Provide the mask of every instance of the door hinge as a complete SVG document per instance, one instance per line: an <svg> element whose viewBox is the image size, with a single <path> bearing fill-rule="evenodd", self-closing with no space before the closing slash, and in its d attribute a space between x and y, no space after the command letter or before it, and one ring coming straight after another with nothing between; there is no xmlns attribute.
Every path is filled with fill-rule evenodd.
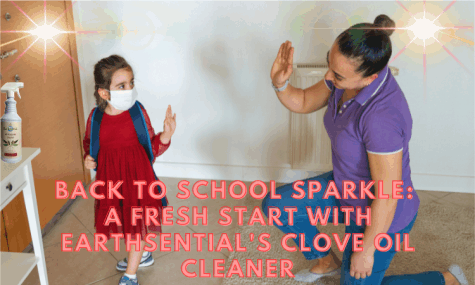
<svg viewBox="0 0 475 285"><path fill-rule="evenodd" d="M1 55L0 54L0 59L3 59L8 57L18 52L17 51L15 48L14 50L7 52L6 52Z"/></svg>

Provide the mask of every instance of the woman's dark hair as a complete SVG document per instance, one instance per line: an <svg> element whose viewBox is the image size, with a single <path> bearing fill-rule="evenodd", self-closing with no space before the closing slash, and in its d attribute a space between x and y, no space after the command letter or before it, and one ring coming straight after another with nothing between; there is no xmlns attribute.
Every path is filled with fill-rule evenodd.
<svg viewBox="0 0 475 285"><path fill-rule="evenodd" d="M362 77L366 77L379 72L386 66L391 56L392 52L390 37L394 30L395 26L395 22L386 15L378 15L373 24L367 23L361 23L353 26L346 30L338 36L337 41L340 52L348 58L355 60L359 66L356 70L357 73L362 73Z"/></svg>
<svg viewBox="0 0 475 285"><path fill-rule="evenodd" d="M101 98L98 92L98 88L102 88L110 90L110 87L113 75L116 71L124 68L128 69L133 72L132 68L127 62L124 58L118 55L113 55L102 59L94 65L94 70L95 90L94 95L96 99L96 103L98 107L103 112L107 106L107 101Z"/></svg>

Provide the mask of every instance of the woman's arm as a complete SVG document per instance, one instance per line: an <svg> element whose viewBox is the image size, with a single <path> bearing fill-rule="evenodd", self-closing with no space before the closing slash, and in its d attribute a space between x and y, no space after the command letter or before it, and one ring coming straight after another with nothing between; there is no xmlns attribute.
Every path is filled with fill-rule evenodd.
<svg viewBox="0 0 475 285"><path fill-rule="evenodd" d="M288 109L293 112L306 114L316 111L327 105L328 99L331 95L331 91L326 85L324 80L323 80L308 88L304 89L296 88L288 84L286 88L282 91L275 91L280 102ZM281 46L272 67L270 76L272 81L272 84L278 88L284 87L286 81L289 80L293 71L293 57L294 49L292 46L290 41L285 41Z"/></svg>
<svg viewBox="0 0 475 285"><path fill-rule="evenodd" d="M387 233L393 221L397 205L398 200L392 198L392 182L396 180L402 180L402 163L404 140L404 134L403 127L405 123L398 109L392 106L388 107L383 107L372 110L372 112L363 118L360 127L363 142L364 142L368 157L369 170L371 174L371 179L375 181L375 199L371 206L371 224L366 227L363 240L363 251L353 253L351 259L350 275L355 277L356 279L363 278L371 274L374 261L374 253L376 249L374 245L374 240L377 235L381 233ZM381 199L379 196L379 190L378 181L383 181L383 194L389 195L389 199Z"/></svg>
<svg viewBox="0 0 475 285"><path fill-rule="evenodd" d="M352 253L350 265L350 275L357 279L364 278L371 275L374 262L374 253L376 249L374 245L374 239L378 234L387 232L393 220L398 200L393 199L392 194L392 180L401 180L402 174L402 150L394 154L378 154L368 153L368 157L372 180L375 181L375 199L371 206L371 225L366 226L363 239L363 251ZM378 181L383 181L383 194L389 195L389 199L380 199L379 192Z"/></svg>
<svg viewBox="0 0 475 285"><path fill-rule="evenodd" d="M397 205L398 199L393 199L392 194L392 182L398 180L402 180L402 156L403 152L402 150L394 154L383 155L379 154L368 153L368 158L371 176L375 183L375 199L371 206L371 224L366 228L363 240L363 249L372 255L375 251L374 240L377 235L381 233L387 233L393 220ZM379 199L379 185L378 181L383 181L383 193L389 195L389 199Z"/></svg>
<svg viewBox="0 0 475 285"><path fill-rule="evenodd" d="M324 78L316 84L306 89L302 89L294 87L289 84L285 90L281 92L275 91L281 103L288 109L293 112L297 113L306 114L314 112L326 106L331 93L324 81Z"/></svg>

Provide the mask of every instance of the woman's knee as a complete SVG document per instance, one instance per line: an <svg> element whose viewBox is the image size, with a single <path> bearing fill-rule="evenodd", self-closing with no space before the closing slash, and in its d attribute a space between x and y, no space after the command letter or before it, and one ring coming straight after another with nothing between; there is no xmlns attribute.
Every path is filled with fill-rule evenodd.
<svg viewBox="0 0 475 285"><path fill-rule="evenodd" d="M302 199L295 199L293 196L294 192L293 183L288 183L290 184L283 185L275 189L275 195L278 197L274 197L269 191L265 197L262 202L262 209L265 215L268 217L268 212L270 207L279 208L284 213L284 207L289 207L291 206L299 208L304 204L305 204Z"/></svg>
<svg viewBox="0 0 475 285"><path fill-rule="evenodd" d="M261 207L265 215L268 217L269 208L279 208L283 213L284 209L284 206L290 206L292 202L287 199L288 194L287 196L286 191L289 189L285 189L287 185L282 186L277 188L275 193L280 196L280 198L272 197L271 193L269 191L265 197L262 202L262 203Z"/></svg>
<svg viewBox="0 0 475 285"><path fill-rule="evenodd" d="M270 194L270 193L268 193L263 200L261 206L261 208L264 214L268 217L268 211L269 207L274 207L274 199L271 199Z"/></svg>

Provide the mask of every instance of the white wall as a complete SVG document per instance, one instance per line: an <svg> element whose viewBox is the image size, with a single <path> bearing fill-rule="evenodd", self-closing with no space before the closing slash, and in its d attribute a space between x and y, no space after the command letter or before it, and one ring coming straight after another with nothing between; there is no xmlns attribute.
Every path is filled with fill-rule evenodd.
<svg viewBox="0 0 475 285"><path fill-rule="evenodd" d="M140 100L146 107L156 132L161 132L166 109L169 103L177 114L177 127L170 149L158 159L155 166L158 176L189 178L294 181L317 173L289 170L289 113L280 103L270 85L270 69L281 43L291 39L295 48L294 63L324 63L326 54L335 37L344 29L315 31L314 27L324 28L329 27L346 28L361 21L372 22L378 14L385 13L398 22L398 26L407 22L409 15L395 2L192 2L101 2L79 1L74 6L76 28L86 30L110 30L110 33L78 35L77 39L80 65L87 71L80 71L86 117L94 106L93 92L94 88L93 67L98 60L115 53L124 56L134 68ZM413 138L410 144L413 179L417 189L463 192L474 192L474 78L466 71L436 43L427 48L427 97L424 102L422 49L414 43L390 65L399 68L400 73L396 78L406 95L414 119ZM474 26L473 2L457 2L440 19L445 24ZM473 74L474 70L473 46L454 39L444 44ZM394 57L408 42L408 31L392 35ZM444 9L451 1L427 2L427 9L435 13ZM422 10L422 4L402 1L403 5L414 13ZM455 35L473 41L473 30L458 30ZM122 24L138 33L124 34Z"/></svg>

